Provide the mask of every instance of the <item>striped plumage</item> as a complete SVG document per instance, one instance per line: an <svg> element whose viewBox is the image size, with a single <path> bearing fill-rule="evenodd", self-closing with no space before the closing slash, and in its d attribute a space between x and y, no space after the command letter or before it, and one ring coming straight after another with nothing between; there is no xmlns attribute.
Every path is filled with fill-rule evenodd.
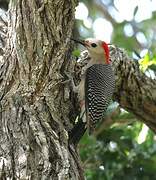
<svg viewBox="0 0 156 180"><path fill-rule="evenodd" d="M115 85L115 81L113 72L110 64L94 64L86 70L85 87L85 104L87 123L89 133L91 133L95 127L97 121L100 121L105 113L110 102L114 91Z"/></svg>
<svg viewBox="0 0 156 180"><path fill-rule="evenodd" d="M88 51L91 58L83 69L84 74L83 75L81 79L81 81L78 87L78 97L80 104L81 111L81 115L84 115L84 111L86 115L87 116L79 116L83 118L83 122L87 121L87 126L89 130L89 135L94 130L96 122L101 120L103 116L106 111L109 104L114 91L115 84L114 75L111 67L111 63L109 55L109 49L108 44L101 40L98 40L93 38L89 38L83 41L79 40L73 40L76 42L81 44L86 47Z"/></svg>

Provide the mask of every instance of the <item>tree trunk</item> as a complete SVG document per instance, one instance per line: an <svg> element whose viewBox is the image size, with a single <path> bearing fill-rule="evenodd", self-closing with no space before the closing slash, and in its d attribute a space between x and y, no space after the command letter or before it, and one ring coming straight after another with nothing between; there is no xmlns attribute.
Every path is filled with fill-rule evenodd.
<svg viewBox="0 0 156 180"><path fill-rule="evenodd" d="M0 63L0 145L0 179L31 179L35 180L44 179L60 180L71 179L75 180L80 179L84 179L79 158L76 147L73 143L78 142L85 130L84 125L79 124L73 128L75 112L77 111L77 101L72 101L69 85L62 83L65 79L65 71L73 72L73 68L79 68L71 63L70 59L71 49L69 39L71 37L74 19L74 13L77 0L15 0L10 3L7 42L5 49L2 49L3 57L3 63ZM116 77L116 90L113 98L124 108L132 112L152 129L156 132L156 92L156 82L141 72L135 62L131 60L121 49L115 47L111 47L111 57ZM76 69L75 79L79 79L79 73ZM86 60L89 57L83 57L82 60Z"/></svg>
<svg viewBox="0 0 156 180"><path fill-rule="evenodd" d="M69 68L70 56L70 47L69 38L71 35L73 26L75 6L77 5L77 0L25 0L12 1L10 4L9 15L7 44L5 48L4 62L0 67L0 100L0 159L1 179L31 179L35 180L44 179L60 180L71 179L83 179L83 174L80 165L79 157L75 146L69 143L68 131L72 129L72 124L69 119L69 114L71 103L69 99L69 88L61 83L64 79L64 71Z"/></svg>

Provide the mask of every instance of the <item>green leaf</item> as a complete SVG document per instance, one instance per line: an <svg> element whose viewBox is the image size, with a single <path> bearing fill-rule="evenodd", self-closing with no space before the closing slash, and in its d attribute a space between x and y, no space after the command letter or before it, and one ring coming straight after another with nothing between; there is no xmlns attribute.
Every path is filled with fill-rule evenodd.
<svg viewBox="0 0 156 180"><path fill-rule="evenodd" d="M143 72L146 71L147 67L148 68L150 61L150 57L149 52L144 56L145 57L139 60L140 68Z"/></svg>
<svg viewBox="0 0 156 180"><path fill-rule="evenodd" d="M149 52L144 56L145 57L139 60L140 68L144 73L147 69L148 68L152 66L152 65L156 65L156 58L154 55L153 58L151 58Z"/></svg>
<svg viewBox="0 0 156 180"><path fill-rule="evenodd" d="M80 50L79 49L75 49L72 53L73 56L78 57L80 56Z"/></svg>

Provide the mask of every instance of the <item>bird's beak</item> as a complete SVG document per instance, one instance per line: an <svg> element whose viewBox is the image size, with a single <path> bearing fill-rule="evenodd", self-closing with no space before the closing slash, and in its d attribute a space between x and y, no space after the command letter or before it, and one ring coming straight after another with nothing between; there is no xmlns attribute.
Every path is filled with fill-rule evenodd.
<svg viewBox="0 0 156 180"><path fill-rule="evenodd" d="M72 40L77 43L78 43L86 47L87 44L86 44L85 40L78 40L71 38L71 40Z"/></svg>

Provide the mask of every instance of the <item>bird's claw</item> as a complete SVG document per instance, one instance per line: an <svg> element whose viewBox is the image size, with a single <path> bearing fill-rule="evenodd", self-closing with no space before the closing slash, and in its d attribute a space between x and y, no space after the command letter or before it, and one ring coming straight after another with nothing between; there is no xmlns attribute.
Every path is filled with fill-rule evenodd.
<svg viewBox="0 0 156 180"><path fill-rule="evenodd" d="M78 91L78 87L75 85L74 80L72 76L66 72L65 73L65 74L68 79L62 82L62 84L70 83L69 84L69 85L73 92L74 91L76 94Z"/></svg>

